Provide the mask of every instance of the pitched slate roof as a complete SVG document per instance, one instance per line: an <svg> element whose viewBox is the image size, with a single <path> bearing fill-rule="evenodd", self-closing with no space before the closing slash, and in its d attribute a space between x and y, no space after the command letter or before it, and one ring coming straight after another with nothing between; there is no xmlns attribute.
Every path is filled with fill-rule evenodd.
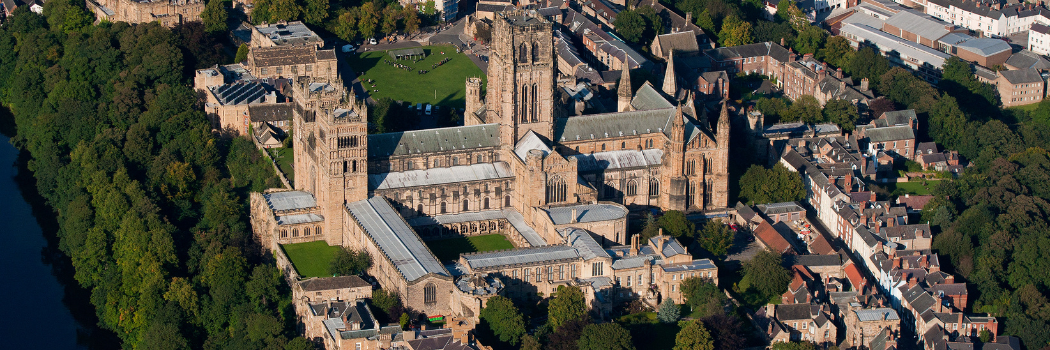
<svg viewBox="0 0 1050 350"><path fill-rule="evenodd" d="M914 139L915 137L914 130L908 126L888 126L890 127L878 128L870 128L865 131L865 135L869 140L871 142L882 142L904 140Z"/></svg>
<svg viewBox="0 0 1050 350"><path fill-rule="evenodd" d="M500 145L498 124L480 124L482 125L463 126L391 133L368 135L368 157L377 158L447 151L452 151L490 147L496 147Z"/></svg>
<svg viewBox="0 0 1050 350"><path fill-rule="evenodd" d="M470 165L395 172L369 174L369 190L377 190L436 185L465 182L489 180L503 178L512 178L513 174L507 162L496 162L494 163L478 163Z"/></svg>
<svg viewBox="0 0 1050 350"><path fill-rule="evenodd" d="M293 105L289 103L283 103L279 104L250 105L248 108L248 113L252 122L285 121L290 121L292 118L292 113L294 109Z"/></svg>
<svg viewBox="0 0 1050 350"><path fill-rule="evenodd" d="M955 26L914 10L904 10L893 15L885 21L885 24L893 26L902 30L928 39L935 40L949 33L949 28ZM890 34L900 34L894 32Z"/></svg>
<svg viewBox="0 0 1050 350"><path fill-rule="evenodd" d="M662 57L669 57L671 51L674 50L678 54L692 54L700 51L697 42L695 33L689 32L679 32L675 33L658 35L655 39L658 43L661 49L661 53Z"/></svg>
<svg viewBox="0 0 1050 350"><path fill-rule="evenodd" d="M372 286L368 282L357 276L339 276L337 277L333 277L313 278L305 280L299 282L300 287L305 291L314 291L349 288L366 287Z"/></svg>
<svg viewBox="0 0 1050 350"><path fill-rule="evenodd" d="M450 276L450 274L424 244L416 233L393 208L386 199L379 197L373 197L369 199L345 204L352 219L360 225L379 249L397 269L407 281L414 281L429 274L434 274L442 276Z"/></svg>
<svg viewBox="0 0 1050 350"><path fill-rule="evenodd" d="M545 144L534 131L530 130L522 138L515 147L514 152L523 162L525 162L529 151L534 150L538 150L542 152L544 156L551 153L552 149Z"/></svg>
<svg viewBox="0 0 1050 350"><path fill-rule="evenodd" d="M627 210L621 206L610 204L587 204L581 205L554 207L545 210L554 224L557 225L569 224L573 222L585 223L592 222L612 220L623 218L627 215ZM571 217L574 210L577 216L574 222Z"/></svg>
<svg viewBox="0 0 1050 350"><path fill-rule="evenodd" d="M623 150L600 152L589 154L572 155L567 158L577 159L578 171L583 172L604 171L612 169L625 169L641 167L650 167L660 165L662 161L663 151L659 149L649 149L641 151L633 150Z"/></svg>
<svg viewBox="0 0 1050 350"><path fill-rule="evenodd" d="M1005 64L1020 69L1033 68L1039 70L1046 70L1050 69L1050 61L1040 55L1026 49L1024 49L1014 54L1008 58ZM1050 31L1050 27L1045 26L1037 23L1032 23L1032 30L1036 30L1036 26L1045 27L1047 31Z"/></svg>
<svg viewBox="0 0 1050 350"><path fill-rule="evenodd" d="M1041 76L1037 70L1029 68L1029 69L1012 70L1000 71L999 74L1011 84L1037 83L1042 81Z"/></svg>
<svg viewBox="0 0 1050 350"><path fill-rule="evenodd" d="M578 259L581 257L577 249L566 245L553 245L549 246L522 248L501 251L478 253L470 253L461 255L461 257L471 269L475 270L514 265L529 265L554 261Z"/></svg>

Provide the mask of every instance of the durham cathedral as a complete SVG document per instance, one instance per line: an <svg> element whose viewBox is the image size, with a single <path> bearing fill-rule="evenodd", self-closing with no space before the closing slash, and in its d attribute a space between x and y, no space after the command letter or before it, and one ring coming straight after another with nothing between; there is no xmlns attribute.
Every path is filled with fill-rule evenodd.
<svg viewBox="0 0 1050 350"><path fill-rule="evenodd" d="M613 304L638 298L653 305L663 297L682 302L678 282L687 277L702 277L717 281L717 269L709 259L696 259L676 240L663 234L644 241L627 235L627 213L654 208L695 212L727 207L727 172L730 120L724 103L716 116L695 105L692 94L676 87L673 71L667 73L670 81L658 88L647 82L633 90L629 70L621 73L615 112L575 115L558 86L552 22L518 11L495 15L486 89L479 78L467 78L464 126L368 135L366 104L347 91L340 79L298 77L293 85L294 189L274 189L252 195L251 209L254 232L264 246L282 255L280 245L318 240L370 253L373 263L369 271L381 288L398 292L407 307L425 315L476 316L489 296L498 294L517 299L541 299L563 284L582 288L596 317L607 317ZM439 261L424 242L485 234L503 234L515 249L463 254L454 261Z"/></svg>

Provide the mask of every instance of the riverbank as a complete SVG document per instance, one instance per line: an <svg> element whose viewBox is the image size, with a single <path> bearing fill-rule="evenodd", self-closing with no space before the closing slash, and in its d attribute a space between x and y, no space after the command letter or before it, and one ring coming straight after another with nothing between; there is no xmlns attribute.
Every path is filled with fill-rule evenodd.
<svg viewBox="0 0 1050 350"><path fill-rule="evenodd" d="M57 216L37 192L36 181L28 167L29 154L14 147L10 142L15 133L14 122L7 108L0 108L0 165L0 197L5 199L0 205L0 220L4 226L6 242L0 246L0 278L12 282L0 290L0 300L5 300L10 307L6 311L9 316L0 318L0 339L4 339L5 346L14 349L120 349L120 341L116 334L98 327L98 320L90 300L90 291L80 287L74 278L74 271L70 258L59 249Z"/></svg>

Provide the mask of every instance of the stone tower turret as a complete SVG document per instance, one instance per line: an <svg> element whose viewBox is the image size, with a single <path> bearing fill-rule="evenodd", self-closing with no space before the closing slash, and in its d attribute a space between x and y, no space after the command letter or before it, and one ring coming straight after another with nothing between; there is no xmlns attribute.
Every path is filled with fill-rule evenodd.
<svg viewBox="0 0 1050 350"><path fill-rule="evenodd" d="M667 65L662 89L665 93L673 98L676 98L677 90L677 86L675 70L673 58L674 56L674 50L670 51Z"/></svg>
<svg viewBox="0 0 1050 350"><path fill-rule="evenodd" d="M663 162L667 165L666 171L662 172L660 182L665 185L660 194L660 201L666 204L666 209L683 211L688 209L687 201L688 179L684 174L685 160L685 117L683 111L683 107L680 103L676 109L675 115L670 130L670 140L665 145Z"/></svg>
<svg viewBox="0 0 1050 350"><path fill-rule="evenodd" d="M477 77L470 77L466 79L466 100L464 124L469 125L481 124L485 122L474 117L474 113L481 109L484 106L481 95L481 88L482 80Z"/></svg>
<svg viewBox="0 0 1050 350"><path fill-rule="evenodd" d="M716 137L717 147L722 148L728 148L729 144L730 124L730 118L728 114L728 109L726 101L723 101L721 110L716 128Z"/></svg>
<svg viewBox="0 0 1050 350"><path fill-rule="evenodd" d="M617 93L618 96L617 111L622 112L630 111L632 109L631 102L633 96L629 65L625 65L622 72Z"/></svg>

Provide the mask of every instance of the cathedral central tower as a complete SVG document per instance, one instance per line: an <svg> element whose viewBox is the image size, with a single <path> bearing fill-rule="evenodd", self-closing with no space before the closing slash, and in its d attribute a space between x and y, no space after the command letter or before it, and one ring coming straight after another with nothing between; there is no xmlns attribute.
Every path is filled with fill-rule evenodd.
<svg viewBox="0 0 1050 350"><path fill-rule="evenodd" d="M504 143L513 145L530 130L550 140L553 136L555 65L553 41L553 28L551 22L539 17L533 17L522 11L497 13L493 24L492 39L492 51L488 68L488 86L486 98L486 123L501 123L501 137Z"/></svg>

